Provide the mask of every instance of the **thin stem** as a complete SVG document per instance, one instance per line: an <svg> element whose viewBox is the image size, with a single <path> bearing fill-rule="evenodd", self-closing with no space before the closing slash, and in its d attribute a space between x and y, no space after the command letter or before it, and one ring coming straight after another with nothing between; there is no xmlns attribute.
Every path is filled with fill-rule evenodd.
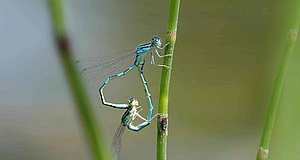
<svg viewBox="0 0 300 160"><path fill-rule="evenodd" d="M163 67L162 71L160 87L160 91L159 104L158 112L159 114L157 124L157 160L166 160L167 158L167 147L168 125L168 110L169 88L170 82L172 63L174 50L175 46L177 30L177 26L179 13L180 4L180 0L171 0L170 9L169 19L168 24L168 30L166 36L166 43L169 43L165 50L165 55L171 55L173 56L168 56L164 58L164 65L168 66L171 68L167 68Z"/></svg>
<svg viewBox="0 0 300 160"><path fill-rule="evenodd" d="M277 110L284 81L288 67L291 55L293 51L297 37L299 28L300 12L300 4L298 1L297 3L297 7L294 13L295 14L290 15L289 19L290 17L289 31L287 35L287 38L283 54L283 58L278 73L273 91L271 99L269 106L266 123L264 129L260 145L259 150L257 154L257 160L266 160L268 156L269 148L273 129L275 121L276 115Z"/></svg>
<svg viewBox="0 0 300 160"><path fill-rule="evenodd" d="M52 21L54 30L55 38L57 45L59 56L63 65L65 74L66 74L73 96L74 100L76 104L78 113L90 148L94 159L97 160L106 160L110 159L109 155L107 151L103 136L101 130L98 126L94 117L92 113L92 108L91 104L88 100L87 96L85 93L77 71L71 57L71 50L69 41L67 36L64 18L63 15L63 8L60 0L49 0L49 4L52 17Z"/></svg>

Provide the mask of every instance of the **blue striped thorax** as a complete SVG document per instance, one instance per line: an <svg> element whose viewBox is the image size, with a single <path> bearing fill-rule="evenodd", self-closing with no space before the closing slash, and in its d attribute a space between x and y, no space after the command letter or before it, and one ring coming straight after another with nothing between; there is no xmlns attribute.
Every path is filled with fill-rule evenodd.
<svg viewBox="0 0 300 160"><path fill-rule="evenodd" d="M161 47L162 44L160 39L157 37L153 37L151 42L140 44L136 49L136 53L138 56L143 55L150 51L153 47Z"/></svg>

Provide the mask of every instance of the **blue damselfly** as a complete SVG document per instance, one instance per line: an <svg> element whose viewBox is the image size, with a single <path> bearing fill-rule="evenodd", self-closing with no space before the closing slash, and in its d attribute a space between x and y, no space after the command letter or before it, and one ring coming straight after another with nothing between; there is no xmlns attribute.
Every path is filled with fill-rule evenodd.
<svg viewBox="0 0 300 160"><path fill-rule="evenodd" d="M129 72L138 67L138 72L142 81L149 104L149 111L146 122L136 126L126 126L131 130L135 131L139 131L150 124L152 119L153 113L154 108L150 91L146 80L144 76L144 65L146 60L144 56L148 53L152 54L151 55L151 64L161 67L170 68L162 64L155 64L154 54L161 58L172 55L160 55L157 49L164 49L168 44L162 47L161 39L154 37L150 42L144 43L139 45L134 49L129 50L125 52L120 52L110 59L105 57L93 58L89 58L76 61L82 67L81 72L84 78L91 80L95 79L99 79L106 76L109 76L103 83L99 90L100 97L103 104L107 106L119 109L128 109L129 105L127 104L120 104L108 102L105 99L103 91L106 86L111 80L125 75ZM120 68L120 64L125 64L123 63L127 61L131 59L135 59L133 63L125 70L121 72L111 76L112 73Z"/></svg>
<svg viewBox="0 0 300 160"><path fill-rule="evenodd" d="M89 58L77 61L77 62L81 67L81 73L84 77L84 78L89 80L100 79L103 77L108 77L103 83L99 89L99 92L102 103L107 106L119 109L126 109L126 110L121 119L121 123L115 134L111 149L114 153L115 159L119 159L119 155L121 144L121 139L126 127L133 131L139 131L149 125L154 117L153 112L154 108L150 91L147 84L146 80L144 76L144 67L146 60L144 56L148 53L152 54L151 55L151 64L161 67L169 68L169 66L164 65L155 63L154 54L161 58L172 55L160 55L157 49L164 49L168 44L162 47L161 39L154 37L150 42L141 44L134 49L129 50L125 52L121 52L109 58L104 57L96 58ZM144 87L146 95L148 99L149 105L149 112L147 118L142 117L139 113L141 110L137 100L132 98L129 99L129 103L123 104L119 104L106 101L104 95L103 91L106 86L111 80L125 75L131 71L136 68L138 68L138 72ZM117 70L121 68L122 64L126 64L130 58L134 60L132 64L125 70L121 72L116 74L112 74ZM137 118L138 117L144 121L137 125L133 125L133 121Z"/></svg>

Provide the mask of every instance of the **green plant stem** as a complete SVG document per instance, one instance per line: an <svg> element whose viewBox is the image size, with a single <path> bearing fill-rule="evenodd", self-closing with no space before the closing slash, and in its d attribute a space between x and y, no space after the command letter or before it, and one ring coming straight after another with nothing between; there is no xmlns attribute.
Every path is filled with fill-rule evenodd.
<svg viewBox="0 0 300 160"><path fill-rule="evenodd" d="M52 21L54 29L55 39L58 49L60 58L64 68L64 71L69 82L70 87L76 104L78 113L90 148L94 159L97 160L106 160L110 159L109 155L107 151L103 136L101 131L97 124L95 119L92 113L92 107L89 101L87 96L84 91L84 88L82 84L74 63L73 62L71 56L71 50L69 41L67 36L64 18L63 15L63 10L62 5L60 0L49 0L50 9L52 17Z"/></svg>
<svg viewBox="0 0 300 160"><path fill-rule="evenodd" d="M173 55L164 58L164 65L169 66L171 68L167 68L163 67L162 71L160 87L160 95L159 100L158 115L159 113L157 124L157 160L166 160L167 158L167 147L168 125L168 109L169 89L170 81L173 56L175 46L177 30L177 26L179 13L180 4L180 0L171 0L170 9L169 19L168 24L168 30L166 36L166 43L169 43L165 50L165 55Z"/></svg>
<svg viewBox="0 0 300 160"><path fill-rule="evenodd" d="M290 15L290 23L288 27L289 31L287 35L287 38L283 54L283 58L278 73L273 91L271 99L269 106L266 123L264 129L260 145L259 150L257 154L257 160L266 160L268 156L269 148L273 129L276 117L276 114L280 98L280 96L284 82L285 77L288 67L290 58L294 48L297 38L299 28L300 12L300 4L298 1L297 3L297 7L294 13L295 14Z"/></svg>

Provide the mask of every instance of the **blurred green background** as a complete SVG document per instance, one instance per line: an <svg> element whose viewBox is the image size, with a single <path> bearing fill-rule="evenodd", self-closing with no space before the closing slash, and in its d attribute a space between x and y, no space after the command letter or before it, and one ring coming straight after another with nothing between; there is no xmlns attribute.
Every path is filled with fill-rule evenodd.
<svg viewBox="0 0 300 160"><path fill-rule="evenodd" d="M169 151L169 160L194 160L198 159L215 160L254 160L258 149L270 97L278 68L281 60L287 27L287 20L291 10L285 0L231 0L195 1L181 1L181 8L177 41L172 74L170 102ZM0 158L5 160L32 159L91 159L69 89L58 57L53 38L47 1L35 0L0 0L0 7ZM139 43L147 41L154 35L164 37L166 29L169 9L169 1L141 1L95 0L77 1L66 0L64 3L65 15L74 53L74 60L95 56L103 56L122 50L135 47ZM300 160L300 145L299 108L300 101L298 97L300 91L299 56L299 40L292 58L283 91L270 150L270 160ZM126 131L124 136L121 156L125 159L155 159L156 148L156 124L151 126L138 133ZM138 98L146 110L147 104L142 86L134 70L130 75L112 82L106 90L106 95L112 101L125 101L130 97ZM94 105L94 112L105 131L108 147L119 122L123 111L111 109L101 105L97 92L97 85L87 83L86 88ZM148 64L145 69L147 79L156 107L158 102L160 69Z"/></svg>

